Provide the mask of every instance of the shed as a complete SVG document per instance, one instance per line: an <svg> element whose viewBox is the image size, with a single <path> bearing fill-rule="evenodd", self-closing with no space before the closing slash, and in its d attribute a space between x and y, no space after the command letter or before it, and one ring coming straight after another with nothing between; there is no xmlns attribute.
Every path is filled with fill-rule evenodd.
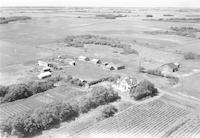
<svg viewBox="0 0 200 138"><path fill-rule="evenodd" d="M125 69L125 65L119 64L115 64L114 66L115 70L118 70Z"/></svg>
<svg viewBox="0 0 200 138"><path fill-rule="evenodd" d="M39 59L38 64L39 66L48 67L49 64L47 62L41 61Z"/></svg>
<svg viewBox="0 0 200 138"><path fill-rule="evenodd" d="M79 56L78 59L81 61L88 61L91 60L87 57L83 56Z"/></svg>
<svg viewBox="0 0 200 138"><path fill-rule="evenodd" d="M97 59L92 59L91 62L95 64L101 64L102 63L101 60Z"/></svg>
<svg viewBox="0 0 200 138"><path fill-rule="evenodd" d="M107 66L109 63L108 62L104 62L103 65Z"/></svg>
<svg viewBox="0 0 200 138"><path fill-rule="evenodd" d="M76 64L75 60L71 59L72 58L68 58L64 60L64 63L67 64L74 66L76 65Z"/></svg>
<svg viewBox="0 0 200 138"><path fill-rule="evenodd" d="M51 69L50 67L43 67L42 71L43 69L43 72L45 72L49 71L50 73Z"/></svg>
<svg viewBox="0 0 200 138"><path fill-rule="evenodd" d="M74 60L72 61L71 62L70 60L69 65L75 66L76 64Z"/></svg>
<svg viewBox="0 0 200 138"><path fill-rule="evenodd" d="M113 70L118 70L125 69L125 65L119 64L120 63L114 64L115 63L110 63L106 66L110 67L108 68L112 67L115 69Z"/></svg>
<svg viewBox="0 0 200 138"><path fill-rule="evenodd" d="M48 72L43 72L38 75L39 80L40 79L43 79L51 76L51 73L47 71Z"/></svg>
<svg viewBox="0 0 200 138"><path fill-rule="evenodd" d="M104 67L106 67L106 69L113 70L115 70L115 68L112 64L108 64Z"/></svg>

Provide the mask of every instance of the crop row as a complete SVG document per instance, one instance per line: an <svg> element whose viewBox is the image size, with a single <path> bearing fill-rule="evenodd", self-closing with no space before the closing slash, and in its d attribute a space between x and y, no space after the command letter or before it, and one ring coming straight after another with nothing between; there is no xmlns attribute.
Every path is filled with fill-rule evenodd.
<svg viewBox="0 0 200 138"><path fill-rule="evenodd" d="M195 117L190 118L190 120L188 121L178 129L170 135L170 138L178 138L176 137L184 138L188 138L190 137L195 138L199 138L200 136L200 120L199 116L195 116Z"/></svg>
<svg viewBox="0 0 200 138"><path fill-rule="evenodd" d="M143 135L150 137L155 137L159 135L160 133L164 131L178 119L188 114L188 112L182 108L176 107L171 104L166 103L160 100L156 100L149 103L140 105L134 106L126 111L104 121L92 127L87 130L83 131L82 134L86 133L87 134L97 132L97 133L106 134L116 133L118 136L118 134L122 134L128 136L139 136ZM161 107L159 106L162 105Z"/></svg>

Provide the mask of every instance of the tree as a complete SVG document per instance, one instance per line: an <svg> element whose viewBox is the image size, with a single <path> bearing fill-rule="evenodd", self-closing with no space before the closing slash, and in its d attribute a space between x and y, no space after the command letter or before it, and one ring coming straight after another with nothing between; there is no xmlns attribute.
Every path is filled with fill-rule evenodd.
<svg viewBox="0 0 200 138"><path fill-rule="evenodd" d="M136 100L141 100L141 99L146 97L149 96L155 96L158 92L157 90L151 82L147 80L143 80L145 81L141 81L136 87L137 88L133 88L130 92L130 96L134 98Z"/></svg>
<svg viewBox="0 0 200 138"><path fill-rule="evenodd" d="M8 86L4 86L0 85L0 97L4 97L8 92L9 87Z"/></svg>
<svg viewBox="0 0 200 138"><path fill-rule="evenodd" d="M118 110L115 106L111 105L109 105L105 107L102 111L102 117L104 118L108 118L114 116L114 115Z"/></svg>

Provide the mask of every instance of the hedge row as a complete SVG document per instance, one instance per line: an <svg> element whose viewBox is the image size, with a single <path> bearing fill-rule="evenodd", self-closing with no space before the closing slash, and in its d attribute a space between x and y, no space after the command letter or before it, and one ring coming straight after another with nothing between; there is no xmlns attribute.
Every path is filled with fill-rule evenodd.
<svg viewBox="0 0 200 138"><path fill-rule="evenodd" d="M31 81L27 83L15 84L8 86L0 86L0 94L1 100L0 102L2 103L15 101L17 100L26 98L31 96L35 94L43 92L54 87L54 83L60 81L62 78L59 76L55 76L57 77L52 77L45 80L39 81Z"/></svg>
<svg viewBox="0 0 200 138"><path fill-rule="evenodd" d="M99 17L107 19L115 19L119 17L126 17L126 15L124 16L120 14L116 15L112 14L98 14L100 15L96 15L96 17Z"/></svg>
<svg viewBox="0 0 200 138"><path fill-rule="evenodd" d="M24 137L36 135L44 130L52 128L60 125L60 123L66 121L70 121L74 119L80 115L81 113L85 113L92 109L92 108L96 108L98 106L106 104L115 101L120 98L117 93L112 90L113 89L109 89L102 87L94 87L88 95L80 99L79 102L75 101L70 103L66 103L62 102L58 103L54 103L29 112L15 115L10 117L1 124L1 131L8 135L16 135L20 137Z"/></svg>
<svg viewBox="0 0 200 138"><path fill-rule="evenodd" d="M114 75L116 76L111 76L99 79L100 80L95 80L88 83L89 86L93 85L106 81L113 82L120 78L120 76L118 75Z"/></svg>
<svg viewBox="0 0 200 138"><path fill-rule="evenodd" d="M153 75L164 77L169 78L167 79L172 79L176 82L180 81L179 80L179 78L173 75L168 74L164 74L160 71L162 70L156 69L152 69L146 70L145 68L141 67L139 68L139 72L146 73Z"/></svg>
<svg viewBox="0 0 200 138"><path fill-rule="evenodd" d="M13 16L11 17L0 17L0 24L7 24L7 23L16 21L21 20L26 20L31 19L31 17L25 16Z"/></svg>
<svg viewBox="0 0 200 138"><path fill-rule="evenodd" d="M81 86L81 87L85 85L86 82L81 81L79 78L74 78L70 75L68 75L65 79L64 77L64 82L69 83L76 86Z"/></svg>

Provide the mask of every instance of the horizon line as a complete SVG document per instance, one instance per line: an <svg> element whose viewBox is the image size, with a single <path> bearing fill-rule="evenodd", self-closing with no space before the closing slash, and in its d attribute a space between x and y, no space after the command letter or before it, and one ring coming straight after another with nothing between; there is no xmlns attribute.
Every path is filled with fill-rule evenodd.
<svg viewBox="0 0 200 138"><path fill-rule="evenodd" d="M45 7L60 8L66 8L70 7L79 8L199 8L200 10L200 7L191 6L185 7L187 6L151 6L147 7L149 6L143 6L145 7L141 6L132 7L124 6L121 7L117 6L35 6L37 5L29 6L18 6L20 5L14 6L15 5L9 6L1 6L0 4L0 7L6 7L4 8L15 7Z"/></svg>

